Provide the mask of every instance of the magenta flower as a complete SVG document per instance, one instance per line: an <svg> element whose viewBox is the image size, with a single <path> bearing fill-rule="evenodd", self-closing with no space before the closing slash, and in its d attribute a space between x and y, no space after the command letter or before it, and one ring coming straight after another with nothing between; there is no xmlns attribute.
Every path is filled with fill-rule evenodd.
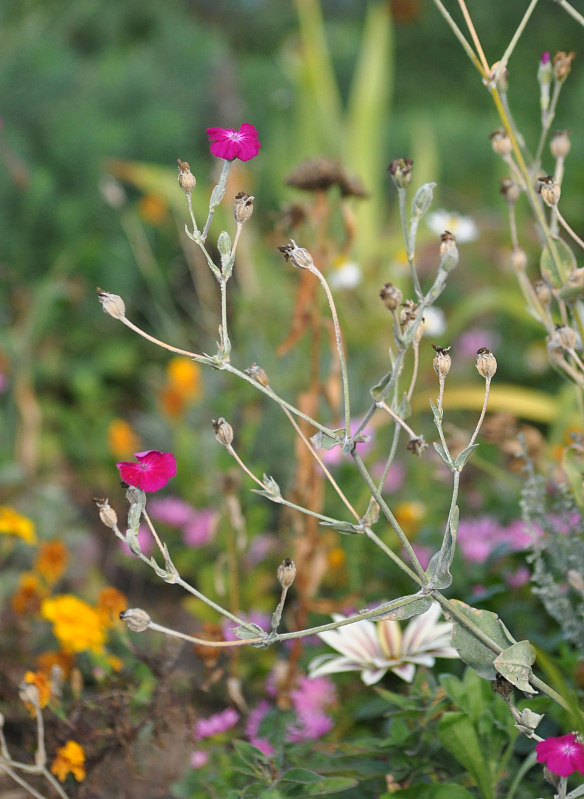
<svg viewBox="0 0 584 799"><path fill-rule="evenodd" d="M232 708L227 708L223 711L206 718L199 719L195 724L194 733L195 740L199 740L221 734L235 726L239 719L239 714Z"/></svg>
<svg viewBox="0 0 584 799"><path fill-rule="evenodd" d="M584 775L584 745L576 740L576 735L572 733L564 736L547 738L536 745L537 761L546 765L548 770L562 777L567 777L577 771Z"/></svg>
<svg viewBox="0 0 584 799"><path fill-rule="evenodd" d="M134 454L139 463L129 462L120 462L116 464L123 481L129 485L135 486L145 492L154 492L164 487L169 480L175 476L177 470L175 457L170 453L164 453L155 450L151 450Z"/></svg>
<svg viewBox="0 0 584 799"><path fill-rule="evenodd" d="M209 753L205 751L196 750L191 753L190 764L192 769L198 769L202 768L207 765L209 758Z"/></svg>
<svg viewBox="0 0 584 799"><path fill-rule="evenodd" d="M243 123L238 131L231 129L217 128L208 128L206 132L211 143L210 150L215 157L231 160L237 158L242 161L247 161L257 156L261 146L257 131L254 126L248 123Z"/></svg>
<svg viewBox="0 0 584 799"><path fill-rule="evenodd" d="M245 729L246 736L251 744L262 752L264 755L269 756L275 754L275 750L266 738L260 736L260 727L263 720L272 708L266 700L262 700L254 710L249 714Z"/></svg>

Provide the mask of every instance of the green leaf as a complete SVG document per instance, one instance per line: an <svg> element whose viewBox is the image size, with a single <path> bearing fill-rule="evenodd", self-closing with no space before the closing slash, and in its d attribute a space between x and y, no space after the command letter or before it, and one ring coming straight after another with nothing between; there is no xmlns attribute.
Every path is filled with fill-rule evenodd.
<svg viewBox="0 0 584 799"><path fill-rule="evenodd" d="M385 390L390 381L392 376L392 372L389 372L380 379L375 385L370 388L370 393L374 401L378 402L385 398Z"/></svg>
<svg viewBox="0 0 584 799"><path fill-rule="evenodd" d="M462 471L474 449L475 449L480 445L476 444L472 444L467 447L458 454L454 462L454 466L457 471Z"/></svg>
<svg viewBox="0 0 584 799"><path fill-rule="evenodd" d="M462 660L485 679L492 680L496 679L497 671L493 661L498 655L483 643L460 622L452 616L453 627L452 644L457 650ZM516 643L507 629L495 613L484 610L474 609L462 601L453 599L449 601L456 608L477 627L503 649L507 649L512 644Z"/></svg>
<svg viewBox="0 0 584 799"><path fill-rule="evenodd" d="M483 756L483 746L477 735L475 728L470 719L465 713L452 712L443 714L438 726L438 736L441 743L470 774L476 783L484 799L494 799L494 787L488 763Z"/></svg>
<svg viewBox="0 0 584 799"><path fill-rule="evenodd" d="M361 526L347 522L342 521L321 521L320 526L331 528L343 534L351 535L354 534L363 534L364 530Z"/></svg>
<svg viewBox="0 0 584 799"><path fill-rule="evenodd" d="M433 442L433 446L436 451L445 464L452 470L453 464L452 460L449 454L447 454L442 445L436 442Z"/></svg>
<svg viewBox="0 0 584 799"><path fill-rule="evenodd" d="M455 550L458 530L459 514L459 509L456 505L452 513L449 524L444 536L440 551L432 557L426 572L429 582L429 587L433 588L444 589L450 586L453 580L450 570Z"/></svg>
<svg viewBox="0 0 584 799"><path fill-rule="evenodd" d="M459 785L444 783L439 785L414 785L397 793L384 793L378 799L475 799L474 794L470 793L467 789Z"/></svg>
<svg viewBox="0 0 584 799"><path fill-rule="evenodd" d="M355 786L359 783L356 779L345 777L326 777L321 779L319 783L305 788L305 796L318 796L330 794L346 790Z"/></svg>
<svg viewBox="0 0 584 799"><path fill-rule="evenodd" d="M568 277L577 267L577 262L573 252L569 246L561 239L554 239L553 247L557 256L557 265L548 246L543 249L540 259L540 270L543 278L547 280L553 288L560 289L566 282Z"/></svg>
<svg viewBox="0 0 584 799"><path fill-rule="evenodd" d="M318 773L301 768L293 768L284 773L279 779L282 781L290 781L298 783L310 783L319 782L322 778Z"/></svg>
<svg viewBox="0 0 584 799"><path fill-rule="evenodd" d="M403 620L408 619L414 616L421 615L429 610L433 601L430 596L421 597L417 594L402 598L414 600L399 607L383 611L381 607L381 612L377 615L369 618L373 621L379 621L388 619L395 620Z"/></svg>
<svg viewBox="0 0 584 799"><path fill-rule="evenodd" d="M526 693L534 694L538 692L529 684L529 678L532 674L531 666L535 660L535 651L529 640L524 640L509 647L496 657L493 663L499 673L512 684Z"/></svg>
<svg viewBox="0 0 584 799"><path fill-rule="evenodd" d="M322 449L326 450L330 450L336 446L342 444L346 432L344 428L332 431L333 437L322 431L319 431L309 438L311 443L316 450Z"/></svg>
<svg viewBox="0 0 584 799"><path fill-rule="evenodd" d="M270 763L269 759L258 749L245 741L239 739L234 741L233 740L233 745L241 761L256 770L259 765L263 767L268 767Z"/></svg>

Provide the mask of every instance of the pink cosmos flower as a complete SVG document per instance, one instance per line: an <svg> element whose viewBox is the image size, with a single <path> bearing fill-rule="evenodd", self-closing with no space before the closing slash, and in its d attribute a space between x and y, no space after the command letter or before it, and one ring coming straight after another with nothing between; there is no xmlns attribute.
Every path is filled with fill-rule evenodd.
<svg viewBox="0 0 584 799"><path fill-rule="evenodd" d="M576 740L576 735L572 733L564 736L548 738L536 744L537 761L545 764L550 771L562 777L567 777L577 771L584 775L584 745Z"/></svg>
<svg viewBox="0 0 584 799"><path fill-rule="evenodd" d="M249 742L267 756L275 755L275 750L271 745L266 738L262 738L259 734L261 724L266 715L270 712L271 707L268 701L262 700L254 710L250 713L246 723L245 732Z"/></svg>
<svg viewBox="0 0 584 799"><path fill-rule="evenodd" d="M239 719L239 714L232 708L227 708L223 711L206 718L199 719L195 724L194 733L195 740L211 737L222 733L230 729L236 725Z"/></svg>
<svg viewBox="0 0 584 799"><path fill-rule="evenodd" d="M129 485L135 486L145 492L154 492L164 487L169 480L176 475L177 468L174 456L170 453L165 453L154 450L135 453L138 463L130 462L120 462L116 464L123 481Z"/></svg>
<svg viewBox="0 0 584 799"><path fill-rule="evenodd" d="M238 132L232 129L214 128L208 128L206 132L211 143L210 150L215 157L231 160L237 158L242 161L247 161L257 156L261 146L257 131L254 126L248 123L243 123Z"/></svg>

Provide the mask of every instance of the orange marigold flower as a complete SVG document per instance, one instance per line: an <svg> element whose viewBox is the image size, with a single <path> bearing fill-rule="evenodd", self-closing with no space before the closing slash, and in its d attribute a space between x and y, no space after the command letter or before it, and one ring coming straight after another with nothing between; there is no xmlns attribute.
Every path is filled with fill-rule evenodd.
<svg viewBox="0 0 584 799"><path fill-rule="evenodd" d="M36 663L38 671L50 677L55 666L61 670L64 677L68 675L74 664L74 658L72 654L61 651L49 651L43 653L37 657Z"/></svg>
<svg viewBox="0 0 584 799"><path fill-rule="evenodd" d="M119 418L115 418L110 422L107 433L108 447L112 455L116 458L124 458L129 456L135 452L141 450L142 446L139 438L127 421Z"/></svg>
<svg viewBox="0 0 584 799"><path fill-rule="evenodd" d="M68 560L68 554L64 544L61 540L56 539L41 544L35 563L34 568L36 572L43 576L48 584L53 585L62 575L66 568Z"/></svg>
<svg viewBox="0 0 584 799"><path fill-rule="evenodd" d="M37 541L34 524L31 520L17 512L14 508L7 506L0 506L0 533L15 535L30 545L36 544Z"/></svg>
<svg viewBox="0 0 584 799"><path fill-rule="evenodd" d="M24 572L19 577L18 587L11 599L11 607L15 613L22 616L27 615L33 615L39 612L42 600L46 595L46 591L41 585L37 576L30 572Z"/></svg>
<svg viewBox="0 0 584 799"><path fill-rule="evenodd" d="M80 782L84 780L86 775L84 764L85 762L85 754L81 745L72 740L68 740L63 747L59 748L50 769L51 773L55 775L60 782L64 782L68 774L72 773L76 780Z"/></svg>
<svg viewBox="0 0 584 799"><path fill-rule="evenodd" d="M38 692L38 697L39 707L42 708L46 707L51 697L51 687L50 682L46 674L40 671L34 672L28 671L24 676L24 682L35 686ZM34 705L28 702L24 702L31 716L34 717L36 711Z"/></svg>
<svg viewBox="0 0 584 799"><path fill-rule="evenodd" d="M65 594L46 599L41 604L41 614L44 618L53 623L53 632L65 652L73 653L90 650L98 654L102 652L106 637L101 617L96 610L83 601L70 594Z"/></svg>
<svg viewBox="0 0 584 799"><path fill-rule="evenodd" d="M201 396L201 369L198 363L187 357L181 356L177 356L170 359L167 365L167 378L168 384L182 394L185 399L192 400Z"/></svg>
<svg viewBox="0 0 584 799"><path fill-rule="evenodd" d="M128 608L127 597L115 587L108 586L100 591L96 609L98 614L104 627L113 627L119 620L120 613Z"/></svg>

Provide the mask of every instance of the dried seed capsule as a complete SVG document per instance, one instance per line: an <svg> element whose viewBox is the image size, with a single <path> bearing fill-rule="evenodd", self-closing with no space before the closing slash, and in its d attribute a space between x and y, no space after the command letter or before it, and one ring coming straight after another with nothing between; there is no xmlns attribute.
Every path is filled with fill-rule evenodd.
<svg viewBox="0 0 584 799"><path fill-rule="evenodd" d="M497 369L497 362L495 357L486 347L482 347L477 352L477 358L476 367L482 377L489 380L493 377Z"/></svg>
<svg viewBox="0 0 584 799"><path fill-rule="evenodd" d="M559 201L561 193L560 185L556 182L552 176L547 176L538 179L538 192L540 193L543 200L550 207L557 205Z"/></svg>
<svg viewBox="0 0 584 799"><path fill-rule="evenodd" d="M448 374L451 368L450 346L445 348L440 347L436 345L432 345L436 353L436 354L433 360L433 367L437 375L442 378L445 378Z"/></svg>
<svg viewBox="0 0 584 799"><path fill-rule="evenodd" d="M278 568L277 573L277 578L282 588L288 588L293 584L296 574L296 567L294 562L289 558L285 558Z"/></svg>
<svg viewBox="0 0 584 799"><path fill-rule="evenodd" d="M254 203L254 197L244 192L239 192L235 198L233 211L235 220L238 224L242 224L249 220L252 215L254 208L253 201Z"/></svg>
<svg viewBox="0 0 584 799"><path fill-rule="evenodd" d="M213 428L217 441L224 446L229 447L232 443L234 434L231 425L222 417L212 421Z"/></svg>
<svg viewBox="0 0 584 799"><path fill-rule="evenodd" d="M526 269L528 261L527 256L524 250L518 247L515 247L512 252L511 257L511 264L514 270L518 272L524 272Z"/></svg>
<svg viewBox="0 0 584 799"><path fill-rule="evenodd" d="M515 204L518 200L521 194L521 190L517 183L508 177L506 177L500 180L500 192L510 206Z"/></svg>
<svg viewBox="0 0 584 799"><path fill-rule="evenodd" d="M449 273L457 264L459 259L459 255L454 234L447 230L445 230L440 237L441 244L440 245L441 268Z"/></svg>
<svg viewBox="0 0 584 799"><path fill-rule="evenodd" d="M179 158L177 159L178 167L178 183L186 195L190 195L194 189L196 184L196 178L191 172L189 162L184 162Z"/></svg>
<svg viewBox="0 0 584 799"><path fill-rule="evenodd" d="M538 280L535 284L534 288L537 296L539 300L543 306L548 307L551 302L552 294L551 289L548 283L542 280Z"/></svg>
<svg viewBox="0 0 584 799"><path fill-rule="evenodd" d="M400 289L396 287L391 283L385 283L380 291L379 295L387 309L394 312L402 302L403 298L403 295Z"/></svg>
<svg viewBox="0 0 584 799"><path fill-rule="evenodd" d="M511 140L507 133L504 129L498 129L489 134L493 151L500 156L505 157L511 154L513 148Z"/></svg>
<svg viewBox="0 0 584 799"><path fill-rule="evenodd" d="M291 239L291 244L285 245L278 247L278 250L283 253L286 261L290 261L293 265L299 268L312 268L314 265L313 259L310 253L306 249L298 247L295 241Z"/></svg>
<svg viewBox="0 0 584 799"><path fill-rule="evenodd" d="M417 456L421 456L422 453L426 450L428 446L422 437L417 437L410 439L407 445L407 450Z"/></svg>
<svg viewBox="0 0 584 799"><path fill-rule="evenodd" d="M252 366L244 370L249 376L262 386L267 387L270 385L270 382L267 374L263 368L254 363Z"/></svg>
<svg viewBox="0 0 584 799"><path fill-rule="evenodd" d="M130 630L134 632L142 632L149 628L151 621L151 617L147 612L139 608L133 608L120 612L120 619L125 622Z"/></svg>
<svg viewBox="0 0 584 799"><path fill-rule="evenodd" d="M577 54L574 52L567 53L564 51L558 51L553 58L553 70L555 79L559 82L563 82L568 76L571 70L571 63Z"/></svg>
<svg viewBox="0 0 584 799"><path fill-rule="evenodd" d="M102 499L98 498L94 498L94 502L95 502L99 511L100 519L105 526L114 530L117 526L117 515L114 509L109 506L109 500L106 498Z"/></svg>
<svg viewBox="0 0 584 799"><path fill-rule="evenodd" d="M98 287L97 290L98 298L105 313L116 319L125 319L125 305L121 297L103 290Z"/></svg>
<svg viewBox="0 0 584 799"><path fill-rule="evenodd" d="M573 350L575 347L577 339L575 331L571 328L569 326L557 324L555 327L555 333L558 342L562 349L569 350Z"/></svg>

